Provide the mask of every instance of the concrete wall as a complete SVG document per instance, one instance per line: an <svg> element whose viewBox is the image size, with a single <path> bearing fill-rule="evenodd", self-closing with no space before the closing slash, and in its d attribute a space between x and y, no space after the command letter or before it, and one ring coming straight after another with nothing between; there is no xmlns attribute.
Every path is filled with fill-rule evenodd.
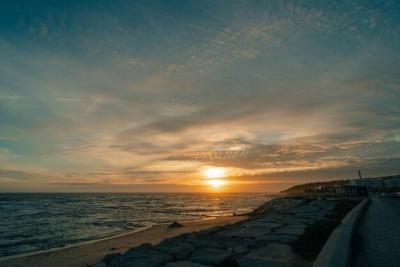
<svg viewBox="0 0 400 267"><path fill-rule="evenodd" d="M350 258L351 260L353 234L365 207L370 203L370 199L365 199L348 213L339 226L334 230L326 243L315 261L312 267L346 267L350 266Z"/></svg>

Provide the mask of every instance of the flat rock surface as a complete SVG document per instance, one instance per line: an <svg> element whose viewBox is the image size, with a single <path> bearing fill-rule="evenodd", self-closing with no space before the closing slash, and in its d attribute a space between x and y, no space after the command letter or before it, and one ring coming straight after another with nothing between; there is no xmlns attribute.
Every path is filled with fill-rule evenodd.
<svg viewBox="0 0 400 267"><path fill-rule="evenodd" d="M305 228L306 226L302 224L296 224L292 225L289 225L281 228L276 231L275 233L278 234L292 235L299 236L304 233Z"/></svg>
<svg viewBox="0 0 400 267"><path fill-rule="evenodd" d="M223 250L208 248L203 248L198 250L197 250L191 255L190 259L191 261L210 265L216 265L220 264L231 257L234 253L228 250Z"/></svg>
<svg viewBox="0 0 400 267"><path fill-rule="evenodd" d="M163 266L166 267L207 267L210 265L205 265L197 263L186 261L179 261L175 262L172 262L165 265Z"/></svg>
<svg viewBox="0 0 400 267"><path fill-rule="evenodd" d="M271 260L288 261L293 257L293 253L290 246L284 244L276 243L269 243L264 246L257 248L253 250L249 253L248 252L247 257L256 259L267 260Z"/></svg>
<svg viewBox="0 0 400 267"><path fill-rule="evenodd" d="M246 256L247 257L242 257L236 260L237 265L240 267L289 267L293 265L288 264L288 263L270 260L255 259L255 258L248 257Z"/></svg>

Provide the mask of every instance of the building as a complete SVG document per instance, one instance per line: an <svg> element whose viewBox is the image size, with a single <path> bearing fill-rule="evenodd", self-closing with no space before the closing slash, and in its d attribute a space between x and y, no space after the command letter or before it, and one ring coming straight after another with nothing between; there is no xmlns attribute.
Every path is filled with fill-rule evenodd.
<svg viewBox="0 0 400 267"><path fill-rule="evenodd" d="M357 197L366 196L368 195L368 191L367 187L363 186L355 185L350 185L350 184L344 186L344 195L348 197Z"/></svg>
<svg viewBox="0 0 400 267"><path fill-rule="evenodd" d="M383 180L384 186L388 189L400 192L400 175L396 175L398 176L392 176L380 178L381 179Z"/></svg>
<svg viewBox="0 0 400 267"><path fill-rule="evenodd" d="M390 176L375 178L371 178L353 179L349 181L349 183L344 186L345 195L353 197L358 196L362 196L374 194L386 194L400 192L400 174L395 176Z"/></svg>
<svg viewBox="0 0 400 267"><path fill-rule="evenodd" d="M353 186L364 187L368 188L369 189L376 189L381 188L385 185L382 182L382 180L378 178L365 178L361 179L351 179L349 185Z"/></svg>

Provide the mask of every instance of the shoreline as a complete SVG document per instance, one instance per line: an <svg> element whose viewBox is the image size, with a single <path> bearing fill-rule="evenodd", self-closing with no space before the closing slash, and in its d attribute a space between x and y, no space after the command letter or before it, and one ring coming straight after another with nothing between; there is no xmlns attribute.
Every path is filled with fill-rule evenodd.
<svg viewBox="0 0 400 267"><path fill-rule="evenodd" d="M8 256L0 258L0 267L23 267L27 266L44 267L52 266L67 267L85 267L100 260L106 255L110 253L120 253L124 252L130 248L145 243L156 244L167 238L174 237L186 233L195 232L218 226L235 223L249 218L246 214L241 215L235 215L215 217L208 218L191 221L181 221L182 227L176 228L169 228L170 223L166 223L156 224L147 228L133 231L99 239L73 244L58 248Z"/></svg>
<svg viewBox="0 0 400 267"><path fill-rule="evenodd" d="M91 267L146 266L163 267L204 266L236 266L245 267L264 266L311 267L332 232L341 222L346 215L350 211L358 204L360 200L348 199L339 199L335 200L319 198L299 197L285 197L271 200L253 211L245 220L232 224L226 224L204 231L200 231L177 236L163 241L156 245L144 244L132 248L121 255L112 252Z"/></svg>
<svg viewBox="0 0 400 267"><path fill-rule="evenodd" d="M58 247L30 252L13 255L6 256L4 257L0 257L0 263L8 260L26 257L29 257L43 254L50 253L62 250L88 245L98 242L106 241L110 239L119 238L128 235L147 230L156 225L165 225L162 223L158 224L157 224L144 228L143 228L136 230L132 230L124 233L120 233L115 235L110 236L97 239L84 241L76 243L66 245L62 247Z"/></svg>

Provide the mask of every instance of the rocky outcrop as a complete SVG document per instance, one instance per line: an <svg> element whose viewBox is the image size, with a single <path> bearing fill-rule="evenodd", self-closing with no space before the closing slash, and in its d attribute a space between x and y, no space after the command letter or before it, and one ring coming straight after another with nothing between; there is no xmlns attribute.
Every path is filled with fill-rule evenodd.
<svg viewBox="0 0 400 267"><path fill-rule="evenodd" d="M154 246L146 244L130 249L122 255L114 258L110 262L101 261L99 267L142 267L188 267L225 266L246 267L269 266L304 266L308 265L291 249L291 243L301 235L307 226L317 221L335 206L335 202L323 200L309 200L298 198L279 198L266 203L254 211L249 219L235 224L222 226L207 230L183 235L165 240Z"/></svg>
<svg viewBox="0 0 400 267"><path fill-rule="evenodd" d="M179 228L183 226L181 223L177 222L173 222L170 226L169 224L169 228Z"/></svg>
<svg viewBox="0 0 400 267"><path fill-rule="evenodd" d="M303 205L309 201L303 198L290 198L284 197L282 198L277 198L267 202L256 209L250 214L253 215L264 214L268 213L282 211L289 209L291 209L301 205Z"/></svg>

